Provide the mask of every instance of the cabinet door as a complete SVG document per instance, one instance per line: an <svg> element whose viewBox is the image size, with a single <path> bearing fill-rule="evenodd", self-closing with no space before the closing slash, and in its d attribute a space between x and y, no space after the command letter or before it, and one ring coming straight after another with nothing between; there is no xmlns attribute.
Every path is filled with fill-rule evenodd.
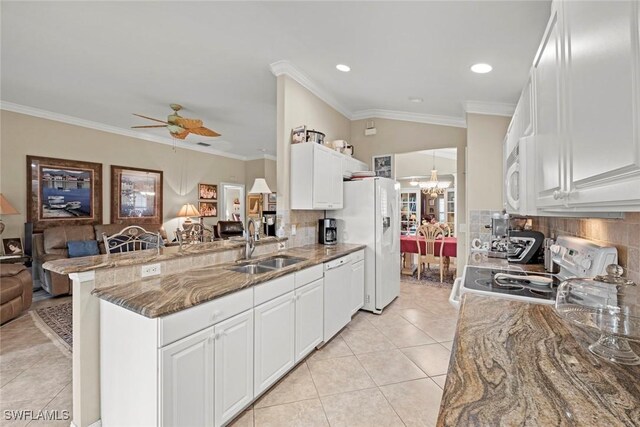
<svg viewBox="0 0 640 427"><path fill-rule="evenodd" d="M214 416L214 336L213 326L160 349L160 382L161 422L162 426L213 426Z"/></svg>
<svg viewBox="0 0 640 427"><path fill-rule="evenodd" d="M324 280L320 279L300 288L295 291L296 300L295 311L295 363L301 360L314 349L317 345L323 341L323 286Z"/></svg>
<svg viewBox="0 0 640 427"><path fill-rule="evenodd" d="M335 168L333 164L335 158L332 152L323 149L319 147L315 147L314 151L313 168L313 208L328 208L332 203L334 197L334 182L336 178ZM341 161L338 166L340 169L340 181L342 181Z"/></svg>
<svg viewBox="0 0 640 427"><path fill-rule="evenodd" d="M364 261L358 261L352 265L350 298L351 300L351 314L354 314L364 306L364 279L365 275L364 266Z"/></svg>
<svg viewBox="0 0 640 427"><path fill-rule="evenodd" d="M253 310L248 310L214 326L215 338L215 391L214 395L215 407L215 425L220 426L231 419L253 400Z"/></svg>
<svg viewBox="0 0 640 427"><path fill-rule="evenodd" d="M536 190L538 206L556 206L565 203L558 196L564 188L564 177L565 159L564 146L562 139L561 79L563 55L561 16L556 7L552 7L551 17L536 59L534 62L535 112L536 156Z"/></svg>
<svg viewBox="0 0 640 427"><path fill-rule="evenodd" d="M294 292L290 292L256 307L254 311L255 321L255 346L254 375L255 381L254 388L256 396L273 384L294 365L295 321L295 315Z"/></svg>
<svg viewBox="0 0 640 427"><path fill-rule="evenodd" d="M640 205L640 72L638 14L638 1L621 1L617 2L564 2L564 22L568 36L566 65L567 86L568 141L570 146L569 191L569 201L570 205L609 206L631 202Z"/></svg>
<svg viewBox="0 0 640 427"><path fill-rule="evenodd" d="M342 161L343 156L339 153L333 152L330 166L332 170L332 181L331 179L332 189L330 201L328 208L333 209L341 209L343 206L343 192Z"/></svg>
<svg viewBox="0 0 640 427"><path fill-rule="evenodd" d="M324 340L328 341L346 325L348 324L351 318L351 302L350 298L351 266L350 262L346 261L343 265L332 268L325 271L324 286Z"/></svg>
<svg viewBox="0 0 640 427"><path fill-rule="evenodd" d="M520 125L521 127L520 136L530 136L533 132L533 94L532 77L530 75L523 91L518 105L520 106Z"/></svg>

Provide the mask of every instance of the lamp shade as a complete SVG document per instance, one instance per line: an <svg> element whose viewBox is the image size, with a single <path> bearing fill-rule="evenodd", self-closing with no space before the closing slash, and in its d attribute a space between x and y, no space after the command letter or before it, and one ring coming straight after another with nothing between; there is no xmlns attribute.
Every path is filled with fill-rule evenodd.
<svg viewBox="0 0 640 427"><path fill-rule="evenodd" d="M181 208L178 213L178 217L182 217L201 216L200 212L198 210L193 204L186 204L181 207Z"/></svg>
<svg viewBox="0 0 640 427"><path fill-rule="evenodd" d="M0 192L0 215L8 215L19 214L19 213L8 201Z"/></svg>
<svg viewBox="0 0 640 427"><path fill-rule="evenodd" d="M256 178L250 191L249 190L249 194L268 194L272 193L272 192L268 186L265 179L263 178Z"/></svg>

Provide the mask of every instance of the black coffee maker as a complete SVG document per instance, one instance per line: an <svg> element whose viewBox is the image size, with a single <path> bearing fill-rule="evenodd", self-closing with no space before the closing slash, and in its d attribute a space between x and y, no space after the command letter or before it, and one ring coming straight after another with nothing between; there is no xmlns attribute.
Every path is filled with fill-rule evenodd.
<svg viewBox="0 0 640 427"><path fill-rule="evenodd" d="M319 219L319 230L318 243L326 245L337 245L337 224L336 219L331 218Z"/></svg>

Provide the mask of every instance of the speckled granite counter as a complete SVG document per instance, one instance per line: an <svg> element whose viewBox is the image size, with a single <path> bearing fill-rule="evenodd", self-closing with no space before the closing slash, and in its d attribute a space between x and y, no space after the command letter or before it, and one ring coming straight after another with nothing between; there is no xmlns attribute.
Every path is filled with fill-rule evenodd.
<svg viewBox="0 0 640 427"><path fill-rule="evenodd" d="M174 274L146 278L134 282L96 289L92 293L98 297L150 318L165 316L236 291L261 283L319 264L324 263L364 248L364 245L341 244L333 246L326 246L317 244L289 249L261 257L264 258L276 255L285 255L305 258L305 261L277 270L254 275L235 272L228 269L238 263L225 263Z"/></svg>
<svg viewBox="0 0 640 427"><path fill-rule="evenodd" d="M589 339L587 332L562 320L550 306L503 300L496 304L497 299L466 294L463 301L438 420L437 426L640 426L640 366L633 367L614 364L598 359L579 343ZM634 348L640 352L640 345L633 344Z"/></svg>
<svg viewBox="0 0 640 427"><path fill-rule="evenodd" d="M543 264L521 264L509 263L507 259L488 257L487 252L471 252L467 261L467 265L474 266L496 268L507 268L520 269L524 271L537 272L545 272Z"/></svg>
<svg viewBox="0 0 640 427"><path fill-rule="evenodd" d="M43 266L43 268L60 274L68 274L107 268L111 268L166 261L196 255L228 251L245 247L245 240L222 240L213 242L190 245L185 245L184 247L174 246L163 247L158 250L154 249L104 255L70 258L47 262ZM256 242L256 246L271 244L288 240L284 238L268 237Z"/></svg>

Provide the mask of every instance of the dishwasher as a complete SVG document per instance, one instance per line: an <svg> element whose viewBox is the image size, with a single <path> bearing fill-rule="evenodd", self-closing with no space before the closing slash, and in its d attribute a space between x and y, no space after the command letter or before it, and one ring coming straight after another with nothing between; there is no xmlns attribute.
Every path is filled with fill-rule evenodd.
<svg viewBox="0 0 640 427"><path fill-rule="evenodd" d="M345 326L351 321L350 293L350 283L352 270L350 257L346 256L324 264L324 341L327 342Z"/></svg>

